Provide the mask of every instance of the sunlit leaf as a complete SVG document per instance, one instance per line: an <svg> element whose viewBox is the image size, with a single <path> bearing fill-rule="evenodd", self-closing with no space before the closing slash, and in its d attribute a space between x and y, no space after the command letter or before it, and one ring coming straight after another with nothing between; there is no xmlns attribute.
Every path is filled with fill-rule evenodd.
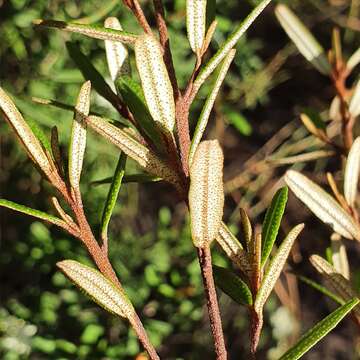
<svg viewBox="0 0 360 360"><path fill-rule="evenodd" d="M206 22L206 14L207 0L186 0L186 19L187 33L190 46L194 53L199 54L202 48L204 42Z"/></svg>
<svg viewBox="0 0 360 360"><path fill-rule="evenodd" d="M350 150L347 158L344 176L344 195L347 202L352 208L355 203L358 192L358 187L360 167L360 137L357 137L354 142Z"/></svg>
<svg viewBox="0 0 360 360"><path fill-rule="evenodd" d="M242 305L252 305L252 295L250 290L246 283L238 276L232 271L228 269L221 267L217 266L213 266L213 270L214 278L216 285L225 293L236 302Z"/></svg>
<svg viewBox="0 0 360 360"><path fill-rule="evenodd" d="M330 74L330 65L322 47L308 29L292 11L284 4L280 4L276 6L275 13L280 23L290 38L295 44L302 55L319 71L324 74Z"/></svg>
<svg viewBox="0 0 360 360"><path fill-rule="evenodd" d="M296 360L302 357L306 353L317 343L339 324L340 321L359 303L359 299L353 299L348 302L337 309L317 324L301 337L299 341L290 349L283 355L281 356L279 360Z"/></svg>
<svg viewBox="0 0 360 360"><path fill-rule="evenodd" d="M58 29L69 32L77 33L93 38L104 40L117 41L131 44L135 42L137 37L135 34L113 29L105 28L101 26L95 25L90 25L71 23L67 23L62 21L50 20L35 20L34 23L37 26L42 27L46 27Z"/></svg>
<svg viewBox="0 0 360 360"><path fill-rule="evenodd" d="M304 224L299 224L292 229L282 243L274 256L271 260L269 265L266 271L259 290L256 296L254 307L255 311L259 314L261 313L264 305L265 304L277 281L286 262L286 261L294 242L304 227Z"/></svg>
<svg viewBox="0 0 360 360"><path fill-rule="evenodd" d="M285 182L298 198L321 220L325 223L330 225L334 230L334 231L347 238L360 240L360 228L351 217L336 201L333 197L326 192L319 186L303 175L293 170L286 171Z"/></svg>
<svg viewBox="0 0 360 360"><path fill-rule="evenodd" d="M136 63L139 73L146 101L150 112L155 122L162 128L172 133L175 123L175 105L172 86L169 77L166 67L163 61L162 51L161 46L157 40L151 35L143 35L135 42L135 53Z"/></svg>
<svg viewBox="0 0 360 360"><path fill-rule="evenodd" d="M223 63L221 67L213 88L207 98L198 120L191 144L189 155L189 161L190 167L192 162L197 148L201 140L207 125L209 117L216 99L218 93L232 61L234 57L236 52L235 50L231 50L225 58Z"/></svg>
<svg viewBox="0 0 360 360"><path fill-rule="evenodd" d="M90 105L91 82L87 81L81 87L75 107L74 119L73 121L69 149L69 178L71 187L78 190L82 168L86 145L86 122L85 120L89 113Z"/></svg>
<svg viewBox="0 0 360 360"><path fill-rule="evenodd" d="M208 246L215 238L220 228L223 212L224 201L223 178L223 155L222 150L217 140L205 141L200 143L194 157L190 170L189 208L190 208L191 230L194 246L202 248Z"/></svg>
<svg viewBox="0 0 360 360"><path fill-rule="evenodd" d="M110 313L129 319L134 316L135 312L133 307L125 293L106 278L97 270L73 260L65 260L57 263L57 265L61 270L73 283L87 294L91 299Z"/></svg>
<svg viewBox="0 0 360 360"><path fill-rule="evenodd" d="M288 187L283 187L278 190L274 196L270 205L266 212L262 230L262 239L263 245L262 249L261 262L262 266L265 264L267 259L270 254L273 247L275 241L277 237L281 222L285 209L287 201L288 195Z"/></svg>

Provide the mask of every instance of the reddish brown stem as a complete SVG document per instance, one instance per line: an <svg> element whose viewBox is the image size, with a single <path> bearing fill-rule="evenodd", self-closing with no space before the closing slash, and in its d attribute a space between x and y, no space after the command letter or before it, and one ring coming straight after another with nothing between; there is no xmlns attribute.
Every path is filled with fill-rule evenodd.
<svg viewBox="0 0 360 360"><path fill-rule="evenodd" d="M146 33L151 34L152 32L147 20L139 3L138 0L125 0L125 4L131 9L138 21L141 26Z"/></svg>
<svg viewBox="0 0 360 360"><path fill-rule="evenodd" d="M252 307L250 310L251 325L250 332L250 349L253 359L255 359L256 350L258 346L259 341L262 327L263 323L262 315L259 315Z"/></svg>
<svg viewBox="0 0 360 360"><path fill-rule="evenodd" d="M209 246L204 248L198 248L198 257L200 265L203 281L205 293L206 295L208 312L210 321L210 325L214 341L216 355L218 360L227 360L227 354L223 332L219 308L217 298L212 269L211 252Z"/></svg>

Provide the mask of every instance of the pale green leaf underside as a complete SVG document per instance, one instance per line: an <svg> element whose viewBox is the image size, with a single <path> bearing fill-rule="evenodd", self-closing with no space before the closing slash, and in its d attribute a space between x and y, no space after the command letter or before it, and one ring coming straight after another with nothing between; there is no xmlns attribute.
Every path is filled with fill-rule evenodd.
<svg viewBox="0 0 360 360"><path fill-rule="evenodd" d="M344 195L346 200L349 205L353 207L355 203L358 192L358 186L360 167L360 137L357 137L354 142L350 150L347 158L345 170L344 175Z"/></svg>
<svg viewBox="0 0 360 360"><path fill-rule="evenodd" d="M359 299L353 299L338 308L308 331L307 333L303 335L297 344L296 344L283 355L281 357L279 360L296 360L302 357L306 353L317 343L339 324L340 321L359 303Z"/></svg>
<svg viewBox="0 0 360 360"><path fill-rule="evenodd" d="M198 53L201 49L203 45L205 35L206 17L206 10L207 0L186 0L186 18L187 34L190 46L194 53Z"/></svg>

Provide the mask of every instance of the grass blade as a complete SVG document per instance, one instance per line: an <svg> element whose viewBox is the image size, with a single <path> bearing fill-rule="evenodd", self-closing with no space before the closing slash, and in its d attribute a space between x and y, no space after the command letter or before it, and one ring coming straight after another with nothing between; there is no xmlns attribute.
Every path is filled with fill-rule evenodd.
<svg viewBox="0 0 360 360"><path fill-rule="evenodd" d="M330 65L322 47L308 29L292 11L285 5L280 4L276 6L275 13L281 25L287 34L294 43L302 55L319 71L324 74L330 74Z"/></svg>
<svg viewBox="0 0 360 360"><path fill-rule="evenodd" d="M204 132L206 128L210 114L221 86L227 73L231 63L235 56L236 50L231 50L225 58L218 75L213 88L207 98L203 108L200 115L193 137L190 149L189 156L189 165L191 166L192 161L194 157L196 150L202 138Z"/></svg>
<svg viewBox="0 0 360 360"><path fill-rule="evenodd" d="M261 260L261 264L263 267L270 254L277 237L281 222L285 209L287 201L288 195L288 187L283 187L278 190L274 196L270 205L266 212L262 230L262 239L263 243Z"/></svg>
<svg viewBox="0 0 360 360"><path fill-rule="evenodd" d="M354 142L350 150L347 158L344 176L344 195L347 202L352 208L355 204L356 198L358 191L358 186L360 167L360 137L357 137Z"/></svg>
<svg viewBox="0 0 360 360"><path fill-rule="evenodd" d="M293 244L296 239L304 227L304 224L299 224L292 229L282 243L274 256L271 260L269 266L266 271L255 301L254 308L257 313L261 314L264 305L269 296L273 289L278 279L285 264Z"/></svg>
<svg viewBox="0 0 360 360"><path fill-rule="evenodd" d="M28 206L21 205L11 201L3 199L0 199L0 207L4 207L33 217L46 221L55 225L62 226L64 225L64 221L61 219L41 211L27 207Z"/></svg>
<svg viewBox="0 0 360 360"><path fill-rule="evenodd" d="M169 77L166 67L163 61L162 51L161 46L157 40L151 35L143 35L135 42L135 55L136 63L139 73L147 104L152 117L159 127L168 132L172 133L175 123L175 105L172 86Z"/></svg>
<svg viewBox="0 0 360 360"><path fill-rule="evenodd" d="M306 353L324 337L339 324L339 322L359 303L359 299L353 299L338 308L333 312L317 324L301 337L297 344L296 344L283 355L281 357L279 360L296 360L302 357Z"/></svg>
<svg viewBox="0 0 360 360"><path fill-rule="evenodd" d="M95 25L90 25L71 23L67 23L62 21L50 20L35 20L34 23L36 26L43 27L53 28L68 32L78 33L89 37L103 40L118 41L124 43L132 44L136 41L137 37L135 34L113 29L105 28L101 26Z"/></svg>
<svg viewBox="0 0 360 360"><path fill-rule="evenodd" d="M133 307L129 300L123 291L116 287L97 270L73 260L65 260L57 263L57 265L64 274L78 287L82 290L95 302L107 311L111 313L128 319L132 318L135 312Z"/></svg>
<svg viewBox="0 0 360 360"><path fill-rule="evenodd" d="M216 53L209 61L201 71L197 77L194 83L194 89L198 90L209 76L221 62L235 45L240 38L247 30L250 26L262 12L271 1L272 0L263 0L246 18L234 31L228 38Z"/></svg>
<svg viewBox="0 0 360 360"><path fill-rule="evenodd" d="M205 141L201 142L195 155L193 163L190 169L189 210L190 208L191 230L193 242L196 247L203 248L210 245L211 241L215 239L220 227L223 214L224 199L223 180L223 155L222 150L217 140Z"/></svg>
<svg viewBox="0 0 360 360"><path fill-rule="evenodd" d="M335 199L320 187L305 176L293 170L286 171L285 182L298 198L321 220L325 223L330 225L334 230L334 231L347 238L360 240L360 228L346 211L337 203Z"/></svg>
<svg viewBox="0 0 360 360"><path fill-rule="evenodd" d="M69 149L69 178L71 186L74 190L79 191L79 185L86 145L86 134L87 132L85 120L89 113L90 105L91 81L87 81L82 86L80 90L75 108L74 118L72 126L72 130Z"/></svg>
<svg viewBox="0 0 360 360"><path fill-rule="evenodd" d="M206 16L207 0L186 0L186 20L187 34L190 46L194 53L200 55L201 50L204 42L206 22Z"/></svg>
<svg viewBox="0 0 360 360"><path fill-rule="evenodd" d="M252 295L250 290L247 284L238 276L232 271L223 267L215 266L213 266L214 279L217 286L226 294L232 299L239 304L244 305L252 305Z"/></svg>
<svg viewBox="0 0 360 360"><path fill-rule="evenodd" d="M179 188L179 181L177 173L173 170L162 160L124 131L109 123L109 122L102 118L94 116L88 116L87 121L88 125L95 131L104 137L115 145L127 155L139 163L138 164L151 174L161 177L162 179L171 183Z"/></svg>
<svg viewBox="0 0 360 360"><path fill-rule="evenodd" d="M124 175L125 174L126 156L124 153L121 153L118 162L110 187L103 212L102 217L100 228L101 238L103 239L107 239L108 227L119 193Z"/></svg>

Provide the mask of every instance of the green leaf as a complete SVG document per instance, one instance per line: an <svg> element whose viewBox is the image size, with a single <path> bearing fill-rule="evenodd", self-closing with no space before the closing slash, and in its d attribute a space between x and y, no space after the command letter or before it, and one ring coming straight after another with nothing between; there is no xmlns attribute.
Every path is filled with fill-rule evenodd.
<svg viewBox="0 0 360 360"><path fill-rule="evenodd" d="M221 67L213 88L207 98L197 123L191 144L189 155L189 165L191 166L192 161L194 157L196 150L202 138L204 132L206 128L210 115L218 93L228 71L231 63L235 56L236 50L231 50L224 60L224 61Z"/></svg>
<svg viewBox="0 0 360 360"><path fill-rule="evenodd" d="M285 264L294 242L304 227L304 224L299 224L292 229L282 243L278 249L276 253L272 259L266 271L259 290L256 297L254 308L257 313L261 315L264 304L265 304L277 281Z"/></svg>
<svg viewBox="0 0 360 360"><path fill-rule="evenodd" d="M306 284L310 286L316 290L322 293L333 300L341 305L342 305L346 302L344 300L328 289L320 284L306 277L301 275L297 275L297 278Z"/></svg>
<svg viewBox="0 0 360 360"><path fill-rule="evenodd" d="M252 305L252 295L250 290L246 283L232 271L228 269L213 265L214 278L215 282L218 287L231 298L236 302L242 305Z"/></svg>
<svg viewBox="0 0 360 360"><path fill-rule="evenodd" d="M288 187L283 187L278 190L274 196L270 205L266 212L265 218L263 223L262 234L262 239L263 243L261 261L261 265L264 266L270 254L277 237L281 222L285 209L288 197Z"/></svg>
<svg viewBox="0 0 360 360"><path fill-rule="evenodd" d="M46 150L51 154L52 151L50 142L48 137L42 128L35 120L27 118L27 122L31 129L34 134L41 143L45 150Z"/></svg>
<svg viewBox="0 0 360 360"><path fill-rule="evenodd" d="M64 225L64 221L61 219L41 211L24 206L8 200L2 199L0 199L0 206L20 212L30 216L32 216L42 220L44 220L51 223L60 226Z"/></svg>
<svg viewBox="0 0 360 360"><path fill-rule="evenodd" d="M122 289L116 286L97 270L73 260L65 260L57 263L57 265L66 276L77 286L81 289L95 302L109 312L129 319L133 318L135 311L131 303Z"/></svg>
<svg viewBox="0 0 360 360"><path fill-rule="evenodd" d="M37 26L42 27L46 27L58 29L69 32L77 33L85 35L94 38L104 40L118 41L129 44L134 43L137 37L136 35L123 31L111 29L96 25L90 25L71 23L67 23L62 21L50 20L35 20L34 23Z"/></svg>
<svg viewBox="0 0 360 360"><path fill-rule="evenodd" d="M216 0L207 0L206 13L206 28L208 29L215 19L216 15Z"/></svg>
<svg viewBox="0 0 360 360"><path fill-rule="evenodd" d="M281 357L279 360L296 360L302 357L306 353L317 343L339 324L340 321L359 303L359 299L353 299L338 308L333 312L317 324L301 337L297 344L296 344L283 355Z"/></svg>
<svg viewBox="0 0 360 360"><path fill-rule="evenodd" d="M263 0L246 18L233 32L223 44L213 57L209 61L202 70L201 70L194 83L194 89L198 90L209 76L221 62L235 45L240 38L247 30L250 26L262 12L271 1L272 0Z"/></svg>
<svg viewBox="0 0 360 360"><path fill-rule="evenodd" d="M126 159L126 155L123 153L121 153L118 162L111 184L105 204L100 227L101 236L104 240L107 237L108 227L111 218L118 196L121 186L125 171Z"/></svg>
<svg viewBox="0 0 360 360"><path fill-rule="evenodd" d="M237 129L239 133L246 136L250 136L252 133L252 126L244 115L226 106L223 107L223 112L224 112L229 123Z"/></svg>
<svg viewBox="0 0 360 360"><path fill-rule="evenodd" d="M143 183L156 182L161 181L161 178L148 174L142 173L138 173L140 174L132 174L124 175L123 180L122 178L122 183ZM94 181L90 184L97 186L98 185L108 184L112 182L113 178L114 177L108 177L100 180Z"/></svg>
<svg viewBox="0 0 360 360"><path fill-rule="evenodd" d="M141 86L134 80L128 76L122 76L117 79L115 84L121 96L140 125L145 132L153 141L155 145L161 149L162 141L154 121L146 105L145 98Z"/></svg>
<svg viewBox="0 0 360 360"><path fill-rule="evenodd" d="M88 57L81 52L80 47L77 43L67 42L66 46L70 56L80 70L86 80L90 80L93 87L98 93L100 95L110 102L114 107L118 110L120 101L119 97L115 94L111 88L106 82L104 78L92 64L89 60Z"/></svg>

